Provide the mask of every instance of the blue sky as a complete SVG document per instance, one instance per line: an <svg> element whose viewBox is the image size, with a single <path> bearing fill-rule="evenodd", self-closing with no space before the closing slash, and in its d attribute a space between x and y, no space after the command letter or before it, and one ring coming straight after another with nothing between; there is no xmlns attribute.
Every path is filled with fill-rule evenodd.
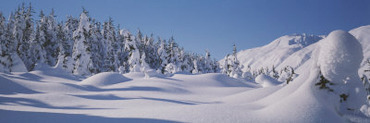
<svg viewBox="0 0 370 123"><path fill-rule="evenodd" d="M267 0L58 0L31 0L36 12L34 18L38 20L38 13L41 9L48 13L53 7L59 21L65 20L66 15L71 15L77 18L82 10L82 5L90 12L90 16L100 21L105 21L112 17L116 25L120 24L122 28L126 28L135 33L138 28L146 34L155 33L153 34L167 39L173 35L176 41L188 51L204 54L205 49L208 49L213 57L220 59L232 51L232 46L235 42L239 50L262 46L283 35L298 33L319 34L327 34L331 31L336 29L349 30L364 25L370 25L370 0ZM29 0L0 0L0 11L7 15L23 2L29 3Z"/></svg>

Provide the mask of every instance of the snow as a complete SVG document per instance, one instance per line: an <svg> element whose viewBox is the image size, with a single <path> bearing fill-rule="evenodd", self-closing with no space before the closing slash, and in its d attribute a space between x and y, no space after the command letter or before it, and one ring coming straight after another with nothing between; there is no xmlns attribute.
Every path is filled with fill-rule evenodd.
<svg viewBox="0 0 370 123"><path fill-rule="evenodd" d="M39 70L30 73L0 74L1 82L7 86L13 88L0 91L0 117L3 122L26 122L30 121L45 122L158 122L270 122L274 121L283 122L345 122L346 119L337 114L335 110L331 107L329 103L324 103L325 99L320 97L313 86L318 74L318 66L310 71L303 71L316 65L314 60L310 60L302 66L302 69L297 71L306 76L299 76L290 84L283 86L273 86L262 88L259 84L229 77L223 74L215 73L193 75L189 74L175 74L170 77L154 77L146 78L145 73L137 72L122 74L111 72L97 74L79 82L79 79L64 79L67 78L73 78L73 75L61 75L57 78L56 73L46 74L41 71L55 70L56 68L39 67ZM264 83L268 83L268 77L260 76L261 80L265 80ZM366 118L359 121L366 121Z"/></svg>
<svg viewBox="0 0 370 123"><path fill-rule="evenodd" d="M104 86L111 85L127 81L131 80L125 77L121 74L114 72L103 72L98 74L97 74L82 81L78 84L85 85L89 85L98 87L100 86Z"/></svg>
<svg viewBox="0 0 370 123"><path fill-rule="evenodd" d="M348 31L362 44L363 54L364 58L361 64L361 67L359 71L359 75L361 76L365 74L366 75L369 77L370 76L370 72L365 73L364 70L369 70L370 68L370 64L367 63L370 58L370 34L370 25L366 25L368 26L362 26L358 28L352 29L354 30Z"/></svg>
<svg viewBox="0 0 370 123"><path fill-rule="evenodd" d="M28 71L25 65L17 54L12 54L13 66L10 68L12 72L26 72Z"/></svg>
<svg viewBox="0 0 370 123"><path fill-rule="evenodd" d="M280 37L279 38L264 46L245 50L243 50L237 53L238 60L240 61L240 64L244 65L244 67L243 71L247 71L249 65L252 70L252 71L257 70L263 67L267 67L271 68L273 66L277 67L279 71L279 69L287 66L281 65L280 64L285 61L288 57L298 51L299 51L304 48L311 45L325 37L326 36L320 36L304 34L295 34L291 35L287 35ZM223 63L224 59L220 61L220 65L221 64ZM298 60L300 59L295 59Z"/></svg>
<svg viewBox="0 0 370 123"><path fill-rule="evenodd" d="M262 74L260 75L255 78L256 83L260 84L262 87L266 87L275 86L280 84L282 83L278 81L271 77L264 74Z"/></svg>
<svg viewBox="0 0 370 123"><path fill-rule="evenodd" d="M27 72L0 73L0 118L2 122L10 122L14 123L21 122L97 122L301 122L306 123L319 122L370 122L368 105L364 105L365 101L364 89L357 73L364 55L361 49L365 49L360 38L361 31L354 31L350 33L343 31L334 31L325 38L319 41L314 38L312 40L305 35L285 36L263 47L245 51L257 53L258 49L266 49L265 55L260 54L261 60L256 57L249 58L250 62L246 62L243 51L238 53L238 59L245 65L249 65L253 68L270 66L275 65L279 68L283 68L290 64L294 69L295 75L293 80L288 84L276 81L276 79L264 74L257 76L254 81L232 78L220 73L194 74L177 73L165 75L160 74L153 70L147 70L143 72L133 72L122 74L115 72L106 72L97 74L88 78L78 77L67 72L60 67L49 67L40 63L35 67L35 71ZM316 85L320 79L320 73L331 82L336 84L328 86L335 90L331 92L320 88ZM339 94L349 94L347 101L340 102ZM271 52L277 54L273 59ZM262 62L263 57L267 59Z"/></svg>
<svg viewBox="0 0 370 123"><path fill-rule="evenodd" d="M332 81L340 81L344 80L347 76L357 76L357 73L356 73L363 58L361 44L357 40L357 39L347 32L339 30L337 30L330 33L327 38L320 42L320 53L318 59L318 65L320 66L322 74L328 79ZM353 75L347 75L351 73Z"/></svg>

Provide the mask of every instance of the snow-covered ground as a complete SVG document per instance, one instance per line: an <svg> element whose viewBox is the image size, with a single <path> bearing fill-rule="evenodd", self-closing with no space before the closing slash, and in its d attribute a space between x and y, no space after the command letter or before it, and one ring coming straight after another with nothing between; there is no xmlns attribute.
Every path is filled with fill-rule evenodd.
<svg viewBox="0 0 370 123"><path fill-rule="evenodd" d="M274 65L288 64L294 66L296 75L289 84L277 80L267 75L260 75L249 81L231 78L223 74L218 73L198 74L194 75L186 74L176 74L168 76L137 72L122 74L111 72L100 73L88 78L77 77L58 68L52 68L45 65L36 66L36 70L30 72L0 73L0 122L51 122L55 123L74 122L301 122L333 122L337 123L344 122L370 122L370 109L366 102L366 92L357 73L360 67L365 66L363 60L367 55L368 45L363 42L368 41L368 31L370 27L361 27L355 30L348 32L337 30L332 32L322 40L316 41L316 37L307 43L296 43L302 41L306 41L305 36L285 36L276 41L264 47L274 47L270 50L262 58L270 59L264 61L275 61L276 63L268 64L260 59L253 59L249 62L242 62L256 67L260 65ZM283 53L275 57L269 56L270 52ZM325 79L330 83L322 83ZM284 38L290 38L286 43ZM288 48L283 48L274 46L283 46ZM239 58L243 55L239 53Z"/></svg>

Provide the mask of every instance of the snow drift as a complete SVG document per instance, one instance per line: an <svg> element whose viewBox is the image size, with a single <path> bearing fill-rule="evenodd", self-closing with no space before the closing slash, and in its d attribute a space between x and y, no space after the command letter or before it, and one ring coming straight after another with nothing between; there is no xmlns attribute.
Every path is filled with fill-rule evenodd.
<svg viewBox="0 0 370 123"><path fill-rule="evenodd" d="M92 76L80 82L79 84L84 85L100 86L104 86L111 85L123 82L129 81L130 79L125 77L121 74L114 72L104 72Z"/></svg>

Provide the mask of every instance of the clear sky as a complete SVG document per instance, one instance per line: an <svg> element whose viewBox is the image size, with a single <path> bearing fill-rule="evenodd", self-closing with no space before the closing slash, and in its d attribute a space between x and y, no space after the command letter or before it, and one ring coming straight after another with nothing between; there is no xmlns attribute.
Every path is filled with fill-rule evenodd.
<svg viewBox="0 0 370 123"><path fill-rule="evenodd" d="M7 15L23 2L27 3L31 2L34 7L36 12L34 18L38 20L38 13L41 9L48 13L53 7L59 21L65 20L66 15L71 15L77 18L82 11L81 6L85 7L90 13L90 16L100 21L106 21L111 16L116 24L120 24L122 28L126 28L135 34L138 27L145 34L155 33L154 35L167 39L173 35L176 41L188 51L204 54L205 48L209 50L215 59L222 59L226 54L232 52L232 46L235 42L239 50L262 46L283 35L298 33L319 34L327 35L331 31L336 29L349 30L361 26L370 24L370 0L57 0L0 0L0 11Z"/></svg>

